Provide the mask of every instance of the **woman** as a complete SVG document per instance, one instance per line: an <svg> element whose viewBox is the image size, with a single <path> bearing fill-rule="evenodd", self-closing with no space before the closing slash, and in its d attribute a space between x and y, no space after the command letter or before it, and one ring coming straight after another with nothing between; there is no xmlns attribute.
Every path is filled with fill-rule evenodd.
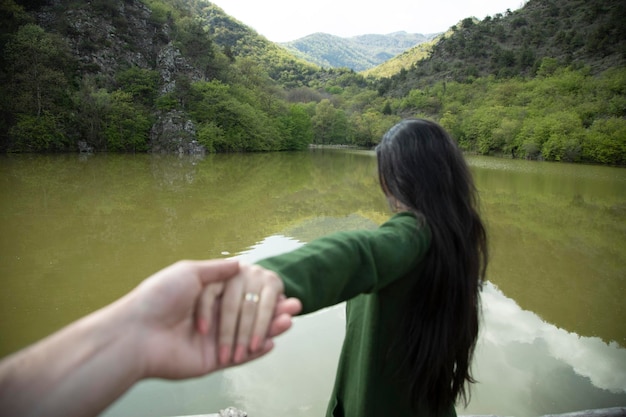
<svg viewBox="0 0 626 417"><path fill-rule="evenodd" d="M295 251L263 260L240 281L232 280L225 285L239 285L233 296L227 288L223 300L223 308L238 309L242 304L242 318L250 316L250 309L265 302L261 290L253 275L272 276L277 274L287 296L302 300L304 314L347 300L346 332L332 397L327 412L327 416L455 416L454 404L459 400L468 401L468 385L473 382L470 367L479 327L479 294L487 263L486 232L477 210L477 194L470 172L461 152L444 129L432 121L412 119L400 122L387 132L376 149L380 185L396 214L376 230L341 232L311 242ZM229 361L236 320L222 314L222 346L224 363ZM239 324L234 362L243 360L253 324L249 321ZM254 330L250 352L255 351L262 342L262 332Z"/></svg>

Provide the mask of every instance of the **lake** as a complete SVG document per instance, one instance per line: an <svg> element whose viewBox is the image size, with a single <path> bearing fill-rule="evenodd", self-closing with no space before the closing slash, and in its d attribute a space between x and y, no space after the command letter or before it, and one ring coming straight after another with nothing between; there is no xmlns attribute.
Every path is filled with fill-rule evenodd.
<svg viewBox="0 0 626 417"><path fill-rule="evenodd" d="M3 289L0 293L0 357L25 346L121 296L153 272L177 260L238 256L251 261L296 247L319 236L338 230L376 227L391 214L378 186L375 155L371 151L320 150L297 153L207 155L203 158L153 155L0 155L0 268ZM626 405L626 168L525 161L468 156L482 198L482 208L490 237L491 261L483 294L483 322L474 365L476 383L468 409L458 407L458 414L493 414L523 417ZM295 320L293 330L276 340L278 346L271 355L248 365L186 382L151 380L140 383L105 412L105 416L166 416L211 413L233 405L256 417L285 416L310 417L323 415L331 389L343 334L343 304Z"/></svg>

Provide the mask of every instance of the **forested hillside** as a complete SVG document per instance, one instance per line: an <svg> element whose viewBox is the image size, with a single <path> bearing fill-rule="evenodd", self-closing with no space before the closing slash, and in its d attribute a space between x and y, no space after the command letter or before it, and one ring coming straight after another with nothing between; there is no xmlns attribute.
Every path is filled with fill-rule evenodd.
<svg viewBox="0 0 626 417"><path fill-rule="evenodd" d="M431 40L421 43L399 54L372 68L362 71L360 73L366 77L382 78L385 77L391 77L401 72L409 69L417 62L430 56L433 48L443 36L447 36L451 31L437 36Z"/></svg>
<svg viewBox="0 0 626 417"><path fill-rule="evenodd" d="M294 87L301 86L309 82L311 77L320 69L314 65L287 52L276 44L259 35L252 29L223 12L223 10L211 3L205 2L204 7L197 9L197 16L203 20L207 32L215 43L220 46L226 55L230 58L243 57L252 59L255 63L260 63L262 67L272 79L278 82L285 87Z"/></svg>
<svg viewBox="0 0 626 417"><path fill-rule="evenodd" d="M222 47L215 42L208 27L207 18L215 14L214 6L205 1L162 0L128 1L104 0L58 2L34 1L19 3L7 0L0 5L1 34L0 41L0 137L2 150L13 152L68 151L153 151L157 152L244 151L304 149L312 139L310 119L302 109L283 100L283 88L268 74L277 75L287 84L315 72L315 68L289 55L280 48L258 37L237 48ZM245 48L261 51L252 41L267 47L263 54L271 64L264 65L246 55Z"/></svg>
<svg viewBox="0 0 626 417"><path fill-rule="evenodd" d="M482 22L468 17L423 52L422 58L407 52L409 63L365 76L349 69L320 68L295 57L205 0L103 0L54 2L5 0L0 5L0 149L9 152L96 151L200 153L204 152L263 151L305 149L309 143L343 143L365 146L374 146L389 127L404 117L428 117L442 122L467 151L522 158L619 164L626 164L626 46L624 2L612 0L531 0L521 9L487 17Z"/></svg>
<svg viewBox="0 0 626 417"><path fill-rule="evenodd" d="M520 10L509 11L486 17L482 22L468 17L452 28L454 34L442 38L434 47L429 57L416 63L399 81L400 92L405 93L411 88L428 85L441 80L468 82L479 77L492 76L507 78L518 76L535 76L543 57L555 58L560 66L588 67L595 75L609 68L623 66L626 60L626 3L618 0L599 1L571 0L530 0Z"/></svg>
<svg viewBox="0 0 626 417"><path fill-rule="evenodd" d="M415 46L433 39L437 35L410 34L405 32L397 32L386 35L374 34L363 35L345 38L323 33L317 33L289 42L280 44L298 57L322 67L329 68L349 68L358 72L372 68L394 57Z"/></svg>
<svg viewBox="0 0 626 417"><path fill-rule="evenodd" d="M434 46L430 55L390 77L378 79L378 93L385 97L389 112L404 117L418 114L437 119L452 132L465 149L483 154L499 154L525 158L570 161L585 161L618 164L626 164L626 24L626 3L620 1L530 0L522 9L486 17L481 23L469 17L453 28L452 34L439 40Z"/></svg>

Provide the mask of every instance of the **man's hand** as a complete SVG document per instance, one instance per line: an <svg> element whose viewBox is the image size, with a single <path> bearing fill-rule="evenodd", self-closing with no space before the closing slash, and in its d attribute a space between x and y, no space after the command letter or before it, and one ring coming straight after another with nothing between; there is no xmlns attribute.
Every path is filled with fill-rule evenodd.
<svg viewBox="0 0 626 417"><path fill-rule="evenodd" d="M231 328L231 323L240 320L249 321L255 319L256 309L241 310L235 309L229 304L227 313L217 297L221 295L221 289L229 288L231 279L238 282L240 269L239 263L235 261L181 261L158 272L146 280L129 294L140 323L139 330L136 335L140 351L140 358L144 365L143 377L153 377L176 379L200 376L229 365L228 361L220 363L218 359L218 333L223 327L218 320L228 323L227 328ZM261 322L258 332L263 335L261 344L236 363L242 363L259 357L270 351L273 346L271 338L285 332L291 325L291 316L300 310L297 300L279 300L276 295L271 302L263 304L263 314L268 316ZM233 294L221 300L232 300ZM221 307L221 315L216 311Z"/></svg>

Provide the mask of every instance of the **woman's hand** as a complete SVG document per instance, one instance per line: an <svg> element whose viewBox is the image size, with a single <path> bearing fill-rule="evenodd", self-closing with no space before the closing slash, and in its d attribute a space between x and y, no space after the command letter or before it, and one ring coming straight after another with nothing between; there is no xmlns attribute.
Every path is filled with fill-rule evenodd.
<svg viewBox="0 0 626 417"><path fill-rule="evenodd" d="M216 304L219 304L219 362L222 367L232 363L239 364L257 356L267 349L268 337L274 337L276 322L289 319L300 312L302 307L300 301L294 298L285 299L283 282L274 272L255 265L249 265L241 264L239 274L226 282L211 284L204 293L201 310L203 319L199 319L199 323L217 322L210 319L216 311Z"/></svg>

